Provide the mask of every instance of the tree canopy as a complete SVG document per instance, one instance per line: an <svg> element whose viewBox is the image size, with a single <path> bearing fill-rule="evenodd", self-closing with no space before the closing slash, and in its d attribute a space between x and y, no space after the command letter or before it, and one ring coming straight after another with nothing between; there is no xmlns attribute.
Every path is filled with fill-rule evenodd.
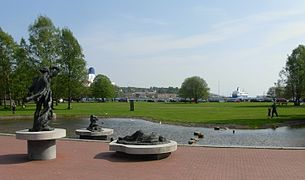
<svg viewBox="0 0 305 180"><path fill-rule="evenodd" d="M283 76L285 80L286 86L286 90L290 92L291 95L295 102L295 105L300 105L300 101L302 97L303 99L305 87L305 47L304 45L300 45L292 51L291 55L289 55L286 62L286 66L284 68L281 72L281 76Z"/></svg>
<svg viewBox="0 0 305 180"><path fill-rule="evenodd" d="M12 36L5 32L0 28L0 82L1 86L0 87L1 99L4 99L4 106L6 106L6 102L5 99L7 99L7 98L11 100L11 95L13 68L13 64L15 64L14 52L17 45L12 37Z"/></svg>
<svg viewBox="0 0 305 180"><path fill-rule="evenodd" d="M59 57L58 50L59 52L59 29L55 27L51 19L45 16L39 16L35 21L34 23L29 26L29 40L30 54L32 58L36 61L38 66L43 67L48 66L46 67L51 67L52 65L56 65L57 61Z"/></svg>
<svg viewBox="0 0 305 180"><path fill-rule="evenodd" d="M280 98L287 97L287 93L285 93L285 87L280 79L279 81L278 79L277 83L274 83L274 86L269 88L269 90L267 92L267 96L273 98Z"/></svg>
<svg viewBox="0 0 305 180"><path fill-rule="evenodd" d="M86 62L85 62L81 47L77 40L74 36L71 30L65 28L61 30L59 51L60 57L58 63L60 66L61 72L57 80L57 94L61 94L65 97L68 97L68 109L70 109L71 98L77 95L81 89L85 80L86 76Z"/></svg>
<svg viewBox="0 0 305 180"><path fill-rule="evenodd" d="M60 74L52 80L53 97L58 98L65 98L69 99L68 109L70 107L71 97L78 98L84 94L83 90L87 90L84 85L85 80L87 76L86 69L86 62L80 45L70 29L66 28L62 29L55 27L51 19L45 16L38 16L38 18L28 27L29 37L28 41L21 37L20 44L17 44L11 36L0 28L0 100L1 98L0 105L5 104L7 99L11 100L15 100L19 103L25 96L33 78L39 74L39 69L43 67L51 68L53 66L58 66L61 70Z"/></svg>
<svg viewBox="0 0 305 180"><path fill-rule="evenodd" d="M204 98L205 99L208 97L209 93L209 89L207 84L205 80L197 76L193 76L193 77L186 78L182 84L179 93L180 97L184 98L188 98L192 99L197 103L200 98Z"/></svg>
<svg viewBox="0 0 305 180"><path fill-rule="evenodd" d="M15 57L16 63L13 70L13 86L12 90L14 99L19 100L25 97L27 93L29 84L31 84L33 77L37 74L36 70L35 63L29 56L28 45L27 45L25 40L22 38L19 45L15 50Z"/></svg>
<svg viewBox="0 0 305 180"><path fill-rule="evenodd" d="M107 76L99 74L99 75L96 76L92 84L91 83L91 88L92 96L96 98L113 98L115 95L115 88L112 84L110 80Z"/></svg>

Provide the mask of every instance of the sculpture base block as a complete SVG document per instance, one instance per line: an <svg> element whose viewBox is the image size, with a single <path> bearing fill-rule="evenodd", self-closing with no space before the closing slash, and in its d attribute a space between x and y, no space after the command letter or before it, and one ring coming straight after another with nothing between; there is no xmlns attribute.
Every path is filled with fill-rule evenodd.
<svg viewBox="0 0 305 180"><path fill-rule="evenodd" d="M31 132L27 129L18 131L16 131L16 139L27 140L27 148L28 158L31 160L48 160L55 159L56 157L56 139L58 139L66 136L66 130L64 129L59 129L57 128L52 131L47 131Z"/></svg>
<svg viewBox="0 0 305 180"><path fill-rule="evenodd" d="M128 154L121 152L116 152L118 157L128 158L132 159L141 160L160 160L166 158L170 156L171 152L167 153L159 154Z"/></svg>
<svg viewBox="0 0 305 180"><path fill-rule="evenodd" d="M55 159L56 157L56 140L50 140L34 141L28 140L30 141L27 141L28 154L28 158L31 160L48 160Z"/></svg>
<svg viewBox="0 0 305 180"><path fill-rule="evenodd" d="M79 129L75 130L76 135L79 135L80 137L80 139L84 139L101 140L107 140L107 138L108 136L113 134L113 129L106 128L102 128L102 131L90 131L85 128L81 128L83 129Z"/></svg>
<svg viewBox="0 0 305 180"><path fill-rule="evenodd" d="M80 135L79 137L80 139L84 139L99 140L107 140L107 137L109 136L94 136Z"/></svg>
<svg viewBox="0 0 305 180"><path fill-rule="evenodd" d="M138 158L149 159L162 159L167 157L173 152L177 150L177 142L173 141L170 141L169 143L154 145L134 145L120 144L115 140L116 141L112 141L109 145L109 150L118 152L120 154L126 154L126 156Z"/></svg>

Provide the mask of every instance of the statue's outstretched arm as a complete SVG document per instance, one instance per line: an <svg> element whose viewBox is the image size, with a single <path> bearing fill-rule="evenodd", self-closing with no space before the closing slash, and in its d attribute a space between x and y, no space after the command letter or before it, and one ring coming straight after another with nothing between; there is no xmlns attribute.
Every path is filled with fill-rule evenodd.
<svg viewBox="0 0 305 180"><path fill-rule="evenodd" d="M25 98L25 99L26 102L30 101L34 99L38 99L39 101L39 97L40 97L47 92L47 88L44 88L43 90L31 96Z"/></svg>

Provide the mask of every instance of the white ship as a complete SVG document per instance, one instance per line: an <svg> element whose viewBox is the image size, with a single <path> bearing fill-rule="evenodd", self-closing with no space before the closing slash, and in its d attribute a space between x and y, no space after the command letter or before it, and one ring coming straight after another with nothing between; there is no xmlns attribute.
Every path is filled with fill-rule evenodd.
<svg viewBox="0 0 305 180"><path fill-rule="evenodd" d="M235 91L233 91L232 96L234 98L247 98L248 97L248 93L245 92L238 87L237 86L237 90Z"/></svg>

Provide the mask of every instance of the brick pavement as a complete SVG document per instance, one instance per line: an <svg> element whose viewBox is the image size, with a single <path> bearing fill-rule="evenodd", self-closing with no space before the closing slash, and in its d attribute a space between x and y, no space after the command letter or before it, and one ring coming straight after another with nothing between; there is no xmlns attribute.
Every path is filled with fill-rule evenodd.
<svg viewBox="0 0 305 180"><path fill-rule="evenodd" d="M126 179L131 180L143 179L148 180L152 179L157 180L162 179L166 180L211 179L232 179L236 180L255 179L305 179L305 150L286 150L264 149L224 148L215 148L197 147L179 146L177 151L173 153L170 157L161 160L149 161L133 160L120 157L116 153L108 151L108 144L103 142L91 141L90 142L80 141L61 140L57 141L57 159L48 161L28 161L26 153L26 141L16 140L14 136L0 136L0 180L12 180L16 179L21 180L42 180L47 179L62 180L95 179L101 180L105 179L118 180L122 180Z"/></svg>

